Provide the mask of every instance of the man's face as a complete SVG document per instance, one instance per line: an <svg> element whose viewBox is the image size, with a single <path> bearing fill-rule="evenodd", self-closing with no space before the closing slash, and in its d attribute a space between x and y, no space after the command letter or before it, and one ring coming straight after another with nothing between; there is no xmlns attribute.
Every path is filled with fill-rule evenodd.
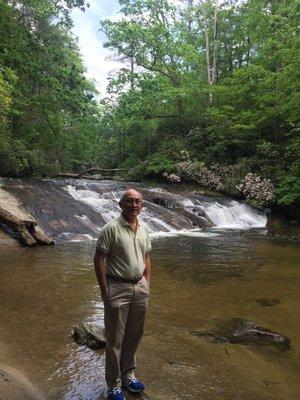
<svg viewBox="0 0 300 400"><path fill-rule="evenodd" d="M131 219L138 216L143 206L143 204L142 197L140 193L134 190L130 190L126 192L126 196L124 198L119 204L123 212L124 216L130 219Z"/></svg>

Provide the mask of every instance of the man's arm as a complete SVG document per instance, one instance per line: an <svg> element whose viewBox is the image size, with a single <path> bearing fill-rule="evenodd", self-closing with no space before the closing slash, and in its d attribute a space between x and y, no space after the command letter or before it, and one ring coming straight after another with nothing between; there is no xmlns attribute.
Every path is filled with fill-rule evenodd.
<svg viewBox="0 0 300 400"><path fill-rule="evenodd" d="M106 264L105 262L106 254L98 250L96 250L94 258L94 262L95 272L100 289L101 293L102 300L104 300L108 290L108 288L106 276Z"/></svg>
<svg viewBox="0 0 300 400"><path fill-rule="evenodd" d="M151 253L147 252L145 254L145 267L144 272L143 274L149 283L150 283L151 273L151 265L150 254Z"/></svg>

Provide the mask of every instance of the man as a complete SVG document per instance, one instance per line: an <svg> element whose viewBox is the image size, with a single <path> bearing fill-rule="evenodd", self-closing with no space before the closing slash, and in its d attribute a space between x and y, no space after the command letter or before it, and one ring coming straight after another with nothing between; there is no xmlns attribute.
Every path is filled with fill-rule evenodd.
<svg viewBox="0 0 300 400"><path fill-rule="evenodd" d="M96 249L94 260L95 271L105 308L106 361L105 370L105 376L109 391L108 400L125 400L122 388L126 388L130 391L136 393L144 390L144 385L135 376L134 372L136 365L135 354L143 333L145 319L149 298L151 266L149 253L151 249L151 245L147 228L138 218L143 206L142 194L132 188L123 193L119 203L122 213L118 218L105 225L100 234Z"/></svg>

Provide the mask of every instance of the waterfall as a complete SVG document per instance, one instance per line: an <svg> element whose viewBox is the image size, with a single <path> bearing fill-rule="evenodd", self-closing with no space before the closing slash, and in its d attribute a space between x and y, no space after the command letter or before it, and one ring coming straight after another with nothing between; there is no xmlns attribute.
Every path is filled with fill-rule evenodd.
<svg viewBox="0 0 300 400"><path fill-rule="evenodd" d="M144 199L144 207L142 211L142 218L148 225L152 236L174 236L178 235L199 236L216 235L211 229L245 229L265 227L267 220L266 216L249 206L234 200L213 198L206 196L198 196L194 195L188 196L175 195L163 189L157 188L141 188ZM73 198L87 205L101 214L106 223L119 216L120 210L118 203L119 199L124 189L122 186L119 190L108 188L103 184L99 186L94 184L83 188L72 185L68 185L64 188ZM189 216L193 219L196 215L211 222L212 228L208 231L192 225L191 221L187 221ZM149 192L161 202L167 206L164 207L159 204L154 204L149 197Z"/></svg>
<svg viewBox="0 0 300 400"><path fill-rule="evenodd" d="M97 181L66 179L25 180L21 179L2 179L1 184L2 190L15 197L28 213L36 218L40 227L57 241L81 241L96 240L102 227L121 213L118 203L123 191L128 188L130 184L111 181ZM265 227L267 220L266 215L240 202L226 198L180 193L180 186L173 186L172 190L177 190L177 194L160 187L147 187L143 185L133 184L143 194L144 204L141 217L147 224L153 237L165 237L182 235L197 237L218 235L220 229L248 229Z"/></svg>
<svg viewBox="0 0 300 400"><path fill-rule="evenodd" d="M266 226L267 219L265 215L259 213L255 210L247 205L240 203L236 201L231 201L228 205L218 204L217 202L207 206L206 211L207 214L210 218L217 228L232 228L236 229L259 228Z"/></svg>

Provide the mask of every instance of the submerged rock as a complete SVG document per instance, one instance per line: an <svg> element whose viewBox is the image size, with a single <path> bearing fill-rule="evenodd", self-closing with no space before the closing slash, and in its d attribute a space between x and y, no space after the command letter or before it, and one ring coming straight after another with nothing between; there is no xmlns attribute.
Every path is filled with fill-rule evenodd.
<svg viewBox="0 0 300 400"><path fill-rule="evenodd" d="M85 345L92 349L96 349L105 348L106 342L104 335L104 330L96 324L89 324L84 322L73 328L72 335L77 344L81 345Z"/></svg>
<svg viewBox="0 0 300 400"><path fill-rule="evenodd" d="M255 300L257 302L262 306L269 306L271 307L281 303L281 301L277 299L260 298Z"/></svg>
<svg viewBox="0 0 300 400"><path fill-rule="evenodd" d="M212 336L217 341L242 344L252 343L261 344L269 344L274 345L285 350L290 350L291 340L286 336L263 327L259 327L256 323L242 318L234 318L216 326L214 330L210 332L193 332L194 335L201 336Z"/></svg>

